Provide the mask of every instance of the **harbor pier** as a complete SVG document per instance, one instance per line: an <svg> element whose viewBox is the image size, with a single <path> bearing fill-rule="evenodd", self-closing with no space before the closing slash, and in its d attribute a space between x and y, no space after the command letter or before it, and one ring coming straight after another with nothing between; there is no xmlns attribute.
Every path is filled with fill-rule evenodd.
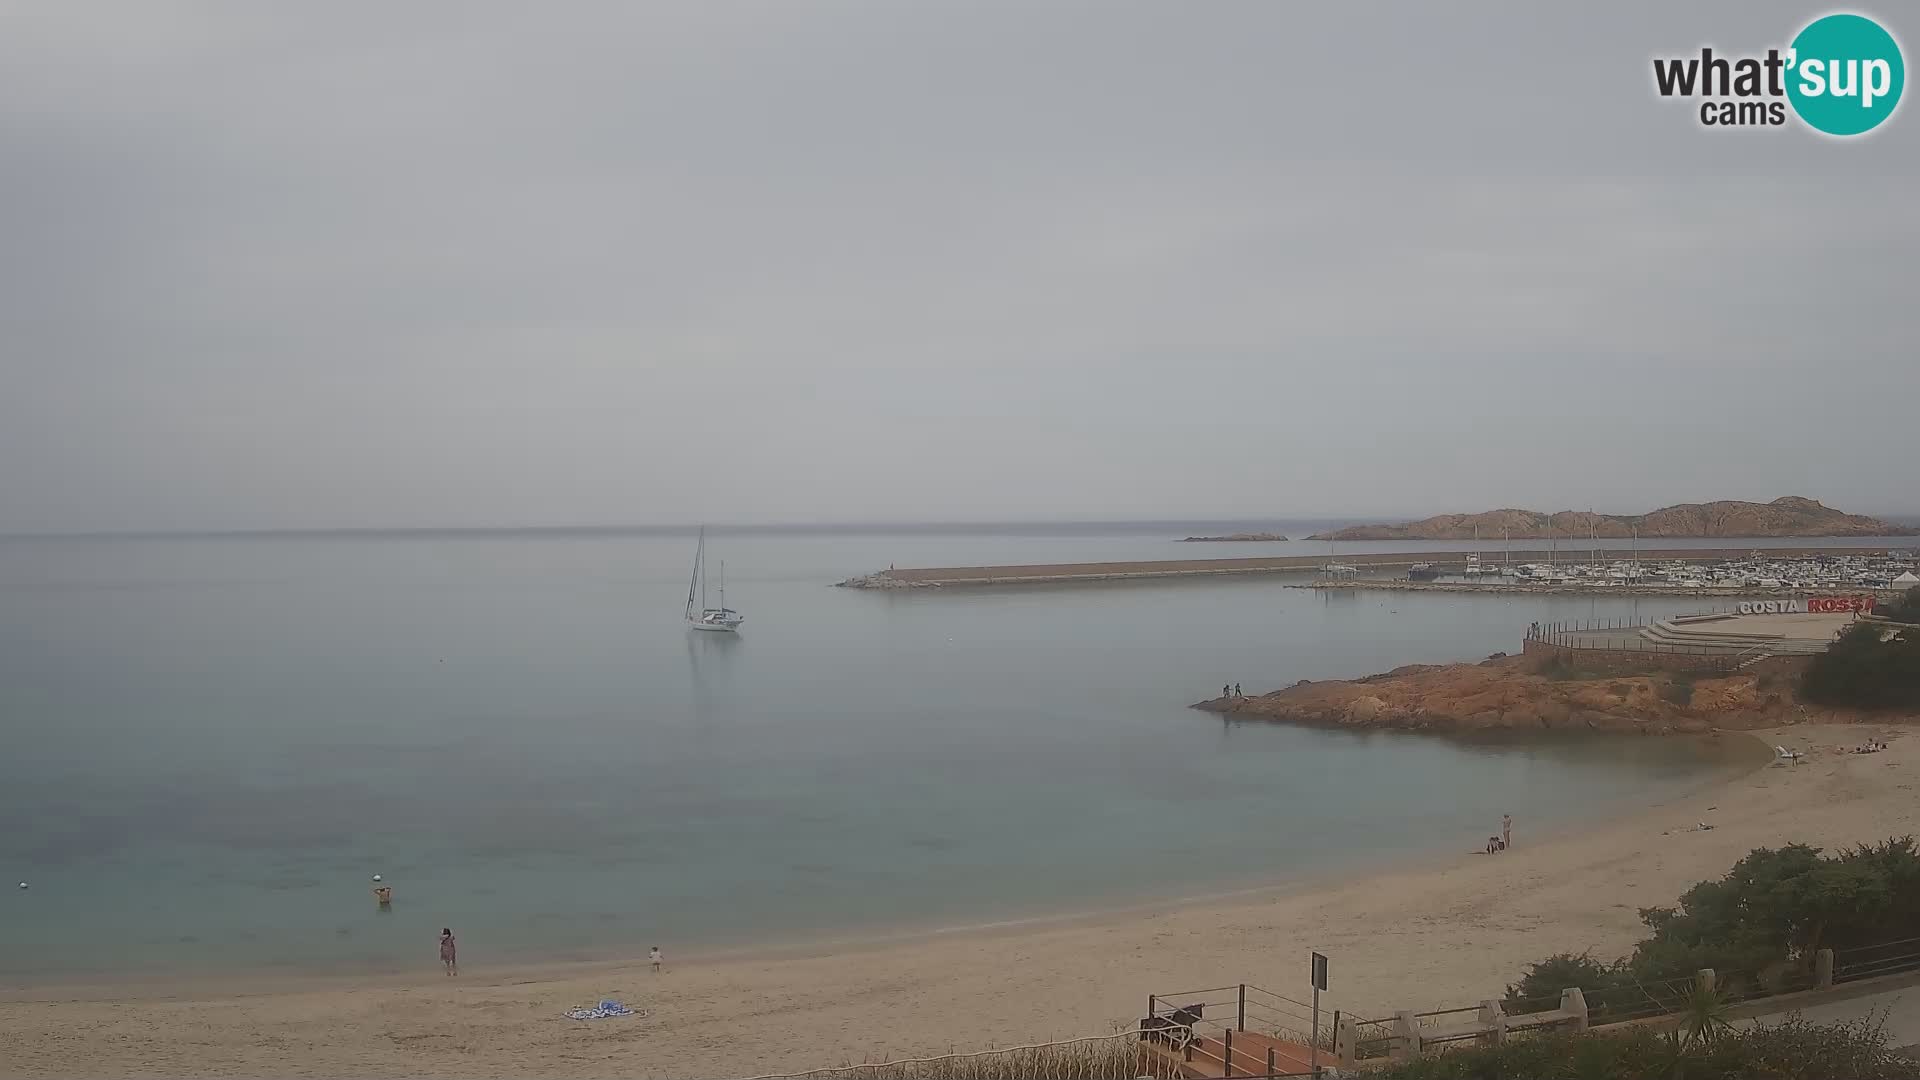
<svg viewBox="0 0 1920 1080"><path fill-rule="evenodd" d="M1363 574L1373 578L1419 565L1432 565L1445 573L1464 565L1467 552L1453 550L1436 552L1378 552L1224 558L925 568L894 568L841 581L839 587L866 589L906 589L1047 585L1280 574L1323 574L1337 565L1337 573L1356 579ZM1636 559L1641 562L1723 563L1749 558L1756 550L1749 546L1705 548L1574 548L1500 551L1495 558L1481 551L1482 567L1510 564L1567 562L1576 558L1607 561ZM1809 546L1761 549L1767 559L1791 560L1822 556L1867 555L1888 550L1883 548ZM1517 591L1545 591L1556 586L1467 584L1458 589L1508 588ZM1379 587L1380 581L1336 580L1342 587ZM1583 594L1595 591L1592 587L1574 587ZM1685 595L1711 590L1689 589Z"/></svg>

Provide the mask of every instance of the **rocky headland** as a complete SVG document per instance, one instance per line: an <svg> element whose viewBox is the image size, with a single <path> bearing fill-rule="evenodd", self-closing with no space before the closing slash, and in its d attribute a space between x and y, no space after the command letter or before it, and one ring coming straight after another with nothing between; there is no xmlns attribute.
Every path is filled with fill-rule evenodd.
<svg viewBox="0 0 1920 1080"><path fill-rule="evenodd" d="M1653 734L1704 733L1716 729L1750 729L1798 722L1806 713L1793 696L1790 679L1768 680L1749 674L1720 675L1653 672L1632 675L1580 677L1539 669L1526 657L1500 656L1478 663L1406 666L1357 680L1305 681L1272 693L1199 702L1193 707L1245 719L1356 729L1392 729L1461 733L1557 730L1591 730Z"/></svg>

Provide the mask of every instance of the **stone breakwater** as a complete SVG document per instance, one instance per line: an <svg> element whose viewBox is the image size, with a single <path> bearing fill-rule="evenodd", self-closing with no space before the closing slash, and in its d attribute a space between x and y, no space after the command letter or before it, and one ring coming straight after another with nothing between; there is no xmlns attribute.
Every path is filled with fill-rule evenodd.
<svg viewBox="0 0 1920 1080"><path fill-rule="evenodd" d="M837 587L865 589L902 589L924 587L913 582L890 576L886 571L872 574L861 575L836 583ZM939 583L929 583L935 587Z"/></svg>
<svg viewBox="0 0 1920 1080"><path fill-rule="evenodd" d="M1136 569L1095 568L1098 563L1086 566L982 568L954 568L951 576L943 576L947 571L891 571L859 576L837 583L838 587L869 589L933 588L981 586L1091 583L1207 576L1225 576L1270 573L1307 573L1310 568L1297 566L1178 566L1158 567L1145 563Z"/></svg>
<svg viewBox="0 0 1920 1080"><path fill-rule="evenodd" d="M1310 555L1268 556L1233 558L1120 561L1112 562L920 568L897 568L856 576L838 583L840 587L874 589L1063 584L1267 574L1316 574L1330 561L1325 553ZM1641 561L1725 562L1748 557L1751 547L1734 548L1634 549L1627 548L1603 549L1590 554L1602 562L1637 556ZM1402 571L1415 564L1451 564L1464 558L1463 551L1340 554L1338 563L1368 573ZM1862 554L1858 547L1808 547L1768 550L1768 555L1782 559L1825 554ZM1502 559L1517 563L1548 561L1556 554L1546 549L1502 552Z"/></svg>
<svg viewBox="0 0 1920 1080"><path fill-rule="evenodd" d="M1359 590L1493 594L1575 595L1604 598L1610 596L1678 596L1708 599L1793 598L1844 594L1873 595L1881 602L1892 602L1900 595L1898 590L1835 585L1817 587L1707 586L1692 587L1669 584L1625 584L1590 582L1574 582L1554 584L1489 582L1446 582L1341 578L1289 584L1285 587L1321 590Z"/></svg>
<svg viewBox="0 0 1920 1080"><path fill-rule="evenodd" d="M1288 537L1275 533L1238 533L1229 535L1209 536L1188 536L1179 541L1185 543L1204 543L1208 542L1237 543L1258 542L1262 543L1275 542L1288 542Z"/></svg>

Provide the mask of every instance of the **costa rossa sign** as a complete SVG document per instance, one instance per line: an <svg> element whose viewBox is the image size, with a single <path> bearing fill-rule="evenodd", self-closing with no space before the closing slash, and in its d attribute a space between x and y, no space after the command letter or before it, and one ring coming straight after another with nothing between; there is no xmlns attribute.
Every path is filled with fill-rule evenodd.
<svg viewBox="0 0 1920 1080"><path fill-rule="evenodd" d="M1793 599L1752 601L1744 601L1738 604L1737 611L1741 614L1801 613L1840 613L1849 612L1870 613L1875 607L1875 598L1870 595L1811 596L1805 600Z"/></svg>

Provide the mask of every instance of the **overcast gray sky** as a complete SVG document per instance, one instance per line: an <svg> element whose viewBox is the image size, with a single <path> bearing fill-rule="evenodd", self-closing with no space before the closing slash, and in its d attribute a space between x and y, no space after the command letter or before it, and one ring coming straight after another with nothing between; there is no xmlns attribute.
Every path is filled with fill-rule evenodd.
<svg viewBox="0 0 1920 1080"><path fill-rule="evenodd" d="M1780 46L1820 8L1803 5L1322 5L1267 3L10 3L0 13L0 530L1399 514L1514 506L1632 511L1679 500L1805 494L1857 512L1911 511L1920 331L1920 117L1911 101L1872 137L1841 142L1795 128L1716 132L1651 90L1650 56ZM1920 13L1883 9L1913 64Z"/></svg>

